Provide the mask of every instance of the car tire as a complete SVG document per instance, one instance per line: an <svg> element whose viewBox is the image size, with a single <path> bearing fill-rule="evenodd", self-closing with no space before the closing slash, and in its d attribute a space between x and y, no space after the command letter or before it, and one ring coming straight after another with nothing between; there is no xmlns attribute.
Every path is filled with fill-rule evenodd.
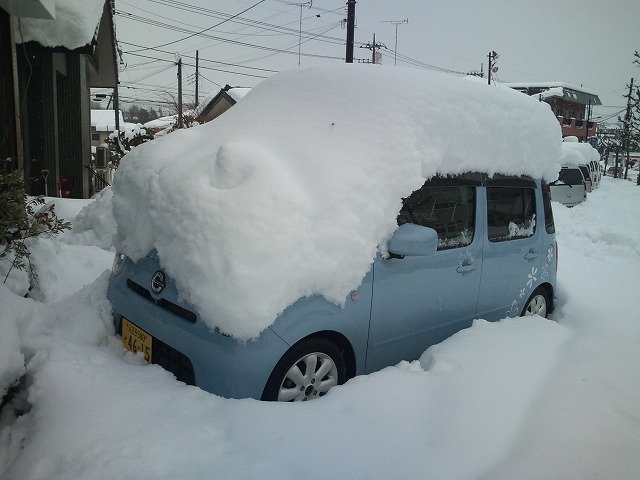
<svg viewBox="0 0 640 480"><path fill-rule="evenodd" d="M324 338L311 338L297 343L289 349L276 365L268 380L263 392L261 399L268 401L281 401L286 402L311 400L325 395L329 389L346 381L346 366L344 357L338 347L332 342Z"/></svg>
<svg viewBox="0 0 640 480"><path fill-rule="evenodd" d="M548 291L545 287L540 286L532 293L524 307L521 316L539 315L546 318L550 312L552 307L551 299Z"/></svg>

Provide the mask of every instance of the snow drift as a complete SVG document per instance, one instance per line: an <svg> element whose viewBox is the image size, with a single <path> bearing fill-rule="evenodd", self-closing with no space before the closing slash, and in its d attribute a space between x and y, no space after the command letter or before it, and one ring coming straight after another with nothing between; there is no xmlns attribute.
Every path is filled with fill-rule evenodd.
<svg viewBox="0 0 640 480"><path fill-rule="evenodd" d="M242 339L256 338L284 309L301 297L319 294L340 305L368 271L379 247L394 232L401 200L434 175L478 171L555 179L560 168L560 127L547 105L519 93L436 73L417 70L353 65L311 67L282 73L259 84L239 103L217 120L140 146L124 157L115 177L113 208L118 227L117 248L136 261L156 248L161 264L175 280L183 298L195 306L208 325Z"/></svg>

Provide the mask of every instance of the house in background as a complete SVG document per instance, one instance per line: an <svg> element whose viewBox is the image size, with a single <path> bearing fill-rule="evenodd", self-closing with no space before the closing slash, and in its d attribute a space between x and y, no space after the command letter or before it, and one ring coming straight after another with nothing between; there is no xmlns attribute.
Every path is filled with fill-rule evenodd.
<svg viewBox="0 0 640 480"><path fill-rule="evenodd" d="M581 141L596 137L597 124L589 120L591 107L602 105L598 95L581 87L562 82L540 82L536 83L507 83L506 85L549 104L552 110L558 119L562 129L562 136L577 136Z"/></svg>
<svg viewBox="0 0 640 480"><path fill-rule="evenodd" d="M0 8L2 44L10 44L9 55L2 53L2 65L14 65L10 92L15 104L13 115L15 126L15 159L13 167L22 169L31 194L61 195L79 198L88 197L93 193L89 167L91 155L90 87L114 88L117 84L117 59L112 4L110 0L31 0L27 1L0 0ZM50 6L49 15L31 19L24 8L36 4Z"/></svg>
<svg viewBox="0 0 640 480"><path fill-rule="evenodd" d="M93 175L91 179L91 186L94 191L98 191L111 184L116 167L112 153L112 149L109 145L109 140L117 129L115 110L105 109L91 109L91 149L92 159L90 167L90 171ZM130 148L130 142L135 140L138 136L144 137L144 141L152 138L141 124L137 123L125 122L122 111L118 109L118 124L120 135L112 137L118 142L120 152L126 153Z"/></svg>
<svg viewBox="0 0 640 480"><path fill-rule="evenodd" d="M111 110L91 109L91 138L92 154L95 147L100 147L108 144L109 135L116 130L115 119L115 110ZM122 130L125 124L122 111L119 109L119 125Z"/></svg>
<svg viewBox="0 0 640 480"><path fill-rule="evenodd" d="M228 84L214 95L210 95L204 99L201 105L201 109L194 119L201 124L210 121L222 114L234 105L246 95L251 89L247 87L230 87Z"/></svg>

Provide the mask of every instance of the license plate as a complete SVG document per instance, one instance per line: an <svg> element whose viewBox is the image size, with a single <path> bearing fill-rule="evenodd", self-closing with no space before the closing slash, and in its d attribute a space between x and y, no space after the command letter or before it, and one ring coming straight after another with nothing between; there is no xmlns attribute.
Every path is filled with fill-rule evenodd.
<svg viewBox="0 0 640 480"><path fill-rule="evenodd" d="M123 346L128 350L134 353L142 352L146 361L151 363L152 355L152 336L125 318L122 318L122 338Z"/></svg>

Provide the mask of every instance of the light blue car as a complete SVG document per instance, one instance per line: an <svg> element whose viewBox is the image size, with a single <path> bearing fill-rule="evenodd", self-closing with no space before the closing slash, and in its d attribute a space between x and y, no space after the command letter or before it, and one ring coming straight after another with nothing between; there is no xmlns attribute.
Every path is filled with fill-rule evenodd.
<svg viewBox="0 0 640 480"><path fill-rule="evenodd" d="M507 317L537 314L544 317L552 310L556 282L557 248L548 186L539 180L474 174L432 179L404 200L398 216L399 227L388 243L388 256L378 255L358 289L353 291L342 309L319 296L299 299L254 341L243 342L209 329L192 305L181 303L173 280L165 276L155 252L135 263L120 254L116 259L108 294L113 306L116 331L121 334L126 348L143 353L146 359L171 371L181 381L225 397L285 401L306 401L324 395L330 388L360 374L367 374L403 360L415 360L430 346L471 325L473 319L498 320Z"/></svg>

